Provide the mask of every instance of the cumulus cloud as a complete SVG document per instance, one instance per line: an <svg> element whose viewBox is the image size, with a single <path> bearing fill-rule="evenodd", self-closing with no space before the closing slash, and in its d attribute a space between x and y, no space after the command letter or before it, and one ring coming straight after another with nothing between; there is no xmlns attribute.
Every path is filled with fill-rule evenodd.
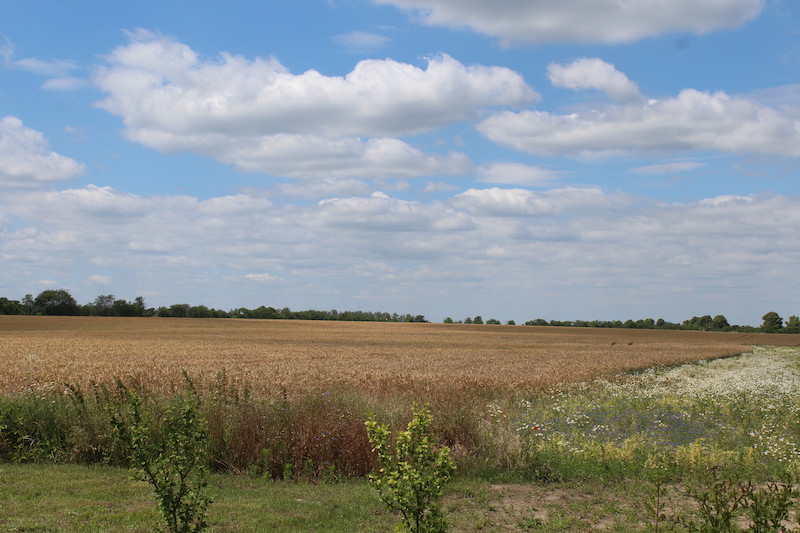
<svg viewBox="0 0 800 533"><path fill-rule="evenodd" d="M470 218L463 213L459 213L439 203L429 205L392 198L381 192L375 192L368 197L331 198L320 202L320 216L326 221L326 225L360 228L369 231L379 230L396 232L421 231L450 231L471 229L472 225Z"/></svg>
<svg viewBox="0 0 800 533"><path fill-rule="evenodd" d="M429 174L459 174L467 171L472 163L464 153L427 154L398 139L386 138L365 139L351 138L334 139L312 135L286 134L263 136L236 136L220 134L174 134L148 130L138 130L130 133L131 138L147 145L171 152L189 151L210 156L229 164L244 172L261 172L292 178L339 179L356 178L407 178Z"/></svg>
<svg viewBox="0 0 800 533"><path fill-rule="evenodd" d="M22 121L15 117L7 116L0 118L0 188L30 188L57 182L72 180L84 171L83 164L49 150L48 143L41 132L25 127Z"/></svg>
<svg viewBox="0 0 800 533"><path fill-rule="evenodd" d="M98 285L110 285L113 281L110 276L100 275L94 274L96 275L90 275L86 280L88 283Z"/></svg>
<svg viewBox="0 0 800 533"><path fill-rule="evenodd" d="M467 66L446 55L430 58L425 69L387 59L361 61L345 76L327 76L313 70L293 75L275 58L248 59L224 53L215 61L202 61L189 46L169 38L141 31L131 34L131 42L107 55L108 66L97 71L95 82L108 96L97 105L123 118L129 138L162 151L189 151L214 157L242 169L297 177L321 175L318 169L334 163L331 175L338 177L361 177L359 173L369 173L376 154L407 162L409 157L419 160L408 165L409 173L432 172L451 172L452 157L427 156L393 137L417 134L478 117L480 110L489 106L525 105L538 97L517 72L501 67ZM299 151L309 171L286 169L281 162L294 158Z"/></svg>
<svg viewBox="0 0 800 533"><path fill-rule="evenodd" d="M620 201L606 195L598 188L564 188L538 192L525 189L507 189L495 187L488 189L470 189L453 197L449 203L453 206L464 210L472 215L489 216L493 217L522 216L560 216L565 213L588 208L597 209L608 207L609 203Z"/></svg>
<svg viewBox="0 0 800 533"><path fill-rule="evenodd" d="M547 70L548 78L554 86L577 90L584 89L596 89L606 93L610 97L614 99L624 101L641 99L642 96L637 86L623 73L619 71L611 64L597 58L581 58L567 65L562 65L555 63L548 65Z"/></svg>
<svg viewBox="0 0 800 533"><path fill-rule="evenodd" d="M626 153L649 153L695 151L710 151L800 157L800 123L795 116L722 92L710 93L686 88L677 97L625 105L607 106L576 113L561 115L542 111L500 112L479 123L477 129L496 143L529 153L554 156L593 156Z"/></svg>
<svg viewBox="0 0 800 533"><path fill-rule="evenodd" d="M764 0L669 0L631 0L623 2L616 0L503 0L488 2L477 0L374 0L378 3L391 4L417 13L425 24L471 29L483 34L499 38L504 44L517 43L572 42L591 43L624 43L674 32L690 32L701 34L723 29L735 28L756 17L763 10Z"/></svg>

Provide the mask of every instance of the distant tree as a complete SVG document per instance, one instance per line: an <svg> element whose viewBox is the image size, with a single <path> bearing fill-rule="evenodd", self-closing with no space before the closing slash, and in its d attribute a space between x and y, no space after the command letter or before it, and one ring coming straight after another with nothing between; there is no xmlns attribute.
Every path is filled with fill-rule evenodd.
<svg viewBox="0 0 800 533"><path fill-rule="evenodd" d="M541 326L545 326L549 324L548 323L545 319L541 318L536 318L538 319L530 320L525 322L525 325Z"/></svg>
<svg viewBox="0 0 800 533"><path fill-rule="evenodd" d="M486 324L498 325L502 323L498 320L494 318L491 318L486 321Z"/></svg>
<svg viewBox="0 0 800 533"><path fill-rule="evenodd" d="M466 317L463 322L465 323L463 324L472 324L473 322L472 318L470 317Z"/></svg>
<svg viewBox="0 0 800 533"><path fill-rule="evenodd" d="M115 296L111 294L106 295L100 295L96 297L92 305L94 313L99 316L110 316L112 313L112 309L114 305L115 300Z"/></svg>
<svg viewBox="0 0 800 533"><path fill-rule="evenodd" d="M189 307L186 316L190 318L208 318L212 316L211 310L207 306L203 305L198 305Z"/></svg>
<svg viewBox="0 0 800 533"><path fill-rule="evenodd" d="M9 315L18 315L23 314L23 308L20 302L16 300L10 300L4 297L0 297L0 314Z"/></svg>
<svg viewBox="0 0 800 533"><path fill-rule="evenodd" d="M644 329L654 329L655 327L655 320L651 318L646 318L648 319L643 319L637 320L636 324L637 328Z"/></svg>
<svg viewBox="0 0 800 533"><path fill-rule="evenodd" d="M705 315L701 317L695 316L690 319L691 320L684 321L683 325L685 329L707 330L712 329L713 325L713 318L709 315Z"/></svg>
<svg viewBox="0 0 800 533"><path fill-rule="evenodd" d="M271 307L265 307L263 305L249 312L247 315L248 318L263 319L272 319L281 318L280 314L275 308Z"/></svg>
<svg viewBox="0 0 800 533"><path fill-rule="evenodd" d="M443 323L450 324L452 324L454 322L452 318L450 317L446 317L443 321Z"/></svg>
<svg viewBox="0 0 800 533"><path fill-rule="evenodd" d="M482 318L479 314L478 316L475 316L472 321L473 324L482 324L484 323Z"/></svg>
<svg viewBox="0 0 800 533"><path fill-rule="evenodd" d="M800 319L797 315L793 315L789 317L789 318L786 324L785 329L788 333L800 333Z"/></svg>
<svg viewBox="0 0 800 533"><path fill-rule="evenodd" d="M35 301L32 294L26 294L21 303L23 311L23 314L29 315L33 315L35 312Z"/></svg>
<svg viewBox="0 0 800 533"><path fill-rule="evenodd" d="M781 329L783 324L783 320L776 312L772 312L772 311L767 313L762 317L763 323L761 327L762 331L770 333L775 332Z"/></svg>
<svg viewBox="0 0 800 533"><path fill-rule="evenodd" d="M730 325L725 316L723 315L716 315L712 321L712 325L713 329L718 330L725 330L730 329Z"/></svg>
<svg viewBox="0 0 800 533"><path fill-rule="evenodd" d="M515 321L513 320L508 320L507 323L507 325L516 325Z"/></svg>
<svg viewBox="0 0 800 533"><path fill-rule="evenodd" d="M134 301L132 305L135 312L135 316L142 317L148 314L146 306L144 297L140 296L137 296Z"/></svg>
<svg viewBox="0 0 800 533"><path fill-rule="evenodd" d="M189 304L172 304L169 309L169 316L174 317L188 317L189 311L191 307Z"/></svg>
<svg viewBox="0 0 800 533"><path fill-rule="evenodd" d="M55 290L45 290L36 297L34 301L34 313L44 315L57 315L64 316L77 315L79 311L79 307L76 301L68 291L64 289L59 289Z"/></svg>
<svg viewBox="0 0 800 533"><path fill-rule="evenodd" d="M656 321L655 325L657 328L661 328L665 326L666 322L663 318L660 318Z"/></svg>

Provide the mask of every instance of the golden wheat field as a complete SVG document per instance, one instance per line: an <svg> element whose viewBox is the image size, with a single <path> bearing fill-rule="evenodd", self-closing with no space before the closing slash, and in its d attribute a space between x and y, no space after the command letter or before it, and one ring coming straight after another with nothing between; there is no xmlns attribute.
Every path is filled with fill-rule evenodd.
<svg viewBox="0 0 800 533"><path fill-rule="evenodd" d="M800 344L799 335L783 335L611 329L481 325L269 320L0 316L0 391L7 392L62 383L80 384L133 378L148 386L159 387L180 381L182 369L199 380L213 380L221 371L238 383L247 383L256 394L283 389L294 392L332 388L349 388L371 392L389 390L432 390L540 388L560 382L578 381L600 375L653 366L721 357L748 351L753 344Z"/></svg>

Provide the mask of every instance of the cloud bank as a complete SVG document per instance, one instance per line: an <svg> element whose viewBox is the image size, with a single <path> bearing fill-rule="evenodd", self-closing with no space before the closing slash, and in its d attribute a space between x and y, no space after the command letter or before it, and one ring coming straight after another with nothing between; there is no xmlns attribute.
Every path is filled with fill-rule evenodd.
<svg viewBox="0 0 800 533"><path fill-rule="evenodd" d="M390 4L414 12L425 24L458 28L468 28L480 33L500 39L504 44L525 43L625 43L675 32L689 32L703 34L718 30L735 28L756 17L763 10L764 0L631 0L623 2L616 0L498 0L490 2L479 0L375 0L379 3Z"/></svg>

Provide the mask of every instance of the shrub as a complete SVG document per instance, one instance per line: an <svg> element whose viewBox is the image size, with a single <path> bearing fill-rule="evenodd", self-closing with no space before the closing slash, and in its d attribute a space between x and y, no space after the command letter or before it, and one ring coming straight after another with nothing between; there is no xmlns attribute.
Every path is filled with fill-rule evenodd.
<svg viewBox="0 0 800 533"><path fill-rule="evenodd" d="M114 424L123 440L129 445L131 456L131 468L136 478L152 485L162 516L166 523L166 530L172 533L197 533L207 528L206 511L211 501L206 494L209 455L208 432L205 421L198 416L198 400L196 392L190 381L186 377L188 388L184 395L176 393L163 418L166 431L162 436L157 433L150 422L150 416L143 411L141 398L134 392L129 393L129 403L131 423L127 426L115 417Z"/></svg>
<svg viewBox="0 0 800 533"><path fill-rule="evenodd" d="M394 448L390 442L390 433L388 425L380 425L371 417L366 423L369 439L379 463L378 474L369 475L369 482L377 491L381 500L393 511L402 515L402 521L396 530L405 532L420 533L424 532L437 533L446 531L446 522L440 507L445 485L456 468L450 457L449 447L436 448L431 429L432 417L428 408L415 408L407 430L398 432Z"/></svg>

